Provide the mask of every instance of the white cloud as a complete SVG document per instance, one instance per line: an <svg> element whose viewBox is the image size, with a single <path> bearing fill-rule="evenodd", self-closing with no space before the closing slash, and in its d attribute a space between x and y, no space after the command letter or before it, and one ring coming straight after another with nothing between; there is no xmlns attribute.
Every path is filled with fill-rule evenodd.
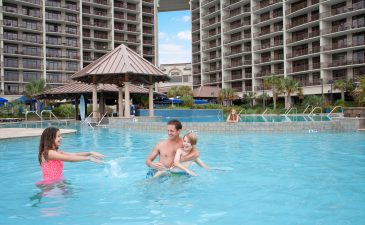
<svg viewBox="0 0 365 225"><path fill-rule="evenodd" d="M187 30L188 31L184 31L178 32L177 37L182 40L191 40L191 31Z"/></svg>
<svg viewBox="0 0 365 225"><path fill-rule="evenodd" d="M159 32L158 35L160 40L162 40L169 41L170 39L169 34L165 32Z"/></svg>
<svg viewBox="0 0 365 225"><path fill-rule="evenodd" d="M184 23L189 22L191 21L191 17L189 14L188 16L184 16L183 15L182 20Z"/></svg>
<svg viewBox="0 0 365 225"><path fill-rule="evenodd" d="M191 62L191 47L189 46L187 47L182 45L172 44L160 44L159 47L159 62L160 64L179 63L186 63Z"/></svg>

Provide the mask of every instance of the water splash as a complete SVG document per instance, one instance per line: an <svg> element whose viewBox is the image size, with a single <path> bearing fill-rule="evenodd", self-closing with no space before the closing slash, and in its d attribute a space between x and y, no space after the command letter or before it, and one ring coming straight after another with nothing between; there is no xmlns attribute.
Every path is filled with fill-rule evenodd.
<svg viewBox="0 0 365 225"><path fill-rule="evenodd" d="M105 165L104 172L106 176L114 178L123 178L128 177L128 174L124 172L123 171L121 166L122 164L123 158L119 158L104 162Z"/></svg>

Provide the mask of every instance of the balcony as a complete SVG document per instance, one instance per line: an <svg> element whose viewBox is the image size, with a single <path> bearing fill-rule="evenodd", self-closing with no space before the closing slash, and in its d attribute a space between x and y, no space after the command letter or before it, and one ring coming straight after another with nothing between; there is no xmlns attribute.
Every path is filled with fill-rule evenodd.
<svg viewBox="0 0 365 225"><path fill-rule="evenodd" d="M229 6L237 3L241 1L239 0L231 0L228 2L224 3L223 7L228 7Z"/></svg>
<svg viewBox="0 0 365 225"><path fill-rule="evenodd" d="M206 73L212 72L216 72L221 70L221 66L217 65L218 66L210 66L209 68L205 68L204 71Z"/></svg>
<svg viewBox="0 0 365 225"><path fill-rule="evenodd" d="M365 8L365 3L364 1L360 1L360 2L354 4L353 3L351 7L343 7L335 9L333 9L329 11L321 13L321 19L328 17L335 16L341 14L347 13L358 10L363 9Z"/></svg>
<svg viewBox="0 0 365 225"><path fill-rule="evenodd" d="M365 41L360 41L356 42L349 42L345 43L347 42L336 43L332 43L332 45L328 45L324 46L324 50L327 51L339 49L353 47L358 46L365 45Z"/></svg>
<svg viewBox="0 0 365 225"><path fill-rule="evenodd" d="M312 47L311 51L310 49L300 49L293 51L293 53L286 54L288 59L292 58L306 55L320 52L321 48L320 46L315 46L317 47Z"/></svg>
<svg viewBox="0 0 365 225"><path fill-rule="evenodd" d="M340 60L333 60L332 62L328 63L327 62L327 66L328 68L333 67L345 66L349 65L360 64L364 64L365 62L365 58L359 58L357 59Z"/></svg>
<svg viewBox="0 0 365 225"><path fill-rule="evenodd" d="M335 26L331 26L333 27L328 29L322 30L322 35L324 35L339 32L348 30L353 29L365 27L365 23L363 22L359 22L361 23L346 23Z"/></svg>
<svg viewBox="0 0 365 225"><path fill-rule="evenodd" d="M292 21L291 23L287 24L288 29L290 29L307 23L319 20L319 14L314 14L316 15L311 15L311 17L309 18L304 17L297 20Z"/></svg>
<svg viewBox="0 0 365 225"><path fill-rule="evenodd" d="M305 71L309 70L309 64L302 64L304 65L297 66L290 68L287 69L287 73L293 73Z"/></svg>
<svg viewBox="0 0 365 225"><path fill-rule="evenodd" d="M278 3L282 2L282 0L262 0L259 4L253 7L253 11L256 11L267 7L275 4Z"/></svg>
<svg viewBox="0 0 365 225"><path fill-rule="evenodd" d="M232 49L229 51L224 53L226 54L223 55L228 56L238 54L245 52L251 52L251 47L242 47L244 48Z"/></svg>
<svg viewBox="0 0 365 225"><path fill-rule="evenodd" d="M224 68L227 69L238 67L245 66L250 66L252 65L252 61L250 60L244 60L246 61L232 62L230 64L226 64L225 63Z"/></svg>
<svg viewBox="0 0 365 225"><path fill-rule="evenodd" d="M262 71L255 73L255 78L260 78L265 76L269 76L272 75L271 71Z"/></svg>
<svg viewBox="0 0 365 225"><path fill-rule="evenodd" d="M203 50L205 50L213 48L220 46L220 44L215 43L213 44L209 44L205 46L203 46Z"/></svg>
<svg viewBox="0 0 365 225"><path fill-rule="evenodd" d="M287 11L286 9L286 15L293 13L302 9L304 9L308 7L319 3L319 0L309 0L305 1L288 9Z"/></svg>
<svg viewBox="0 0 365 225"><path fill-rule="evenodd" d="M243 39L241 35L240 36L236 36L229 38L231 39L225 40L224 39L224 44L229 44L233 42L239 41L245 39L251 39L251 33L247 34L244 34L243 37Z"/></svg>
<svg viewBox="0 0 365 225"><path fill-rule="evenodd" d="M314 37L318 37L320 33L319 30L315 30L317 31L313 31L310 33L304 33L297 35L291 35L293 36L292 38L288 38L287 40L287 44L293 43L296 42L303 40L309 39Z"/></svg>
<svg viewBox="0 0 365 225"><path fill-rule="evenodd" d="M273 33L277 32L282 31L283 27L274 27L274 28L262 30L259 32L254 33L254 37L258 37Z"/></svg>
<svg viewBox="0 0 365 225"><path fill-rule="evenodd" d="M263 22L265 22L269 20L274 19L278 17L282 17L283 15L282 11L278 12L276 12L271 15L272 16L267 16L260 18L257 19L253 22L256 24Z"/></svg>
<svg viewBox="0 0 365 225"><path fill-rule="evenodd" d="M254 50L262 50L271 48L281 46L283 45L283 40L279 40L281 41L275 41L274 44L266 44L258 45L254 47Z"/></svg>
<svg viewBox="0 0 365 225"><path fill-rule="evenodd" d="M230 26L230 27L224 28L224 30L222 31L227 32L231 30L232 30L245 26L250 26L250 21L243 21L245 22L238 23L231 25Z"/></svg>
<svg viewBox="0 0 365 225"><path fill-rule="evenodd" d="M225 20L229 18L231 18L238 15L245 13L249 13L250 12L250 8L245 8L243 9L239 8L238 10L234 10L230 11L230 13L224 16L223 15L223 20Z"/></svg>

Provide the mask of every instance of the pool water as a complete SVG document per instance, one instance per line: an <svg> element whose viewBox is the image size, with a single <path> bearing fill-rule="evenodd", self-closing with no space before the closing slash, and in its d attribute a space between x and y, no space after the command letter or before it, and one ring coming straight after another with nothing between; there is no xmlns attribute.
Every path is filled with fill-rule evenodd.
<svg viewBox="0 0 365 225"><path fill-rule="evenodd" d="M311 117L300 115L287 116L279 115L267 115L263 116L259 115L247 115L241 114L239 122L296 122L319 121L330 121L330 118L326 116L311 116ZM177 119L183 122L225 122L227 117L223 118L221 117L223 116L211 115L209 116L176 116L172 117L170 116L162 117L162 122L166 122L172 119Z"/></svg>
<svg viewBox="0 0 365 225"><path fill-rule="evenodd" d="M263 225L272 224L288 224L361 225L365 224L365 139L363 133L294 133L270 134L260 133L230 134L216 134L199 132L198 146L203 162L222 170L207 171L195 165L191 168L199 175L195 177L171 177L152 181L145 178L148 169L143 162L156 142L165 138L164 127L159 133L137 132L130 130L99 128L93 131L85 127L81 128L76 126L78 133L63 136L61 149L67 151L98 151L106 155L106 164L98 165L90 162L64 163L64 173L65 181L56 185L39 188L34 184L41 179L41 172L37 160L39 138L0 140L0 224L243 224Z"/></svg>

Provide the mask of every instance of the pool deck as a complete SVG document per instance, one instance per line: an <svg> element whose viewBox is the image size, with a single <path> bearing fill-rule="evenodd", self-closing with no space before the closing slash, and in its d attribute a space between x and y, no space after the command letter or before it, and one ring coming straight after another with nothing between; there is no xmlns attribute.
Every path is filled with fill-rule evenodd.
<svg viewBox="0 0 365 225"><path fill-rule="evenodd" d="M0 128L0 139L21 138L28 137L41 136L42 133L44 129L40 128ZM74 133L77 131L73 129L60 129L61 134L67 134Z"/></svg>

